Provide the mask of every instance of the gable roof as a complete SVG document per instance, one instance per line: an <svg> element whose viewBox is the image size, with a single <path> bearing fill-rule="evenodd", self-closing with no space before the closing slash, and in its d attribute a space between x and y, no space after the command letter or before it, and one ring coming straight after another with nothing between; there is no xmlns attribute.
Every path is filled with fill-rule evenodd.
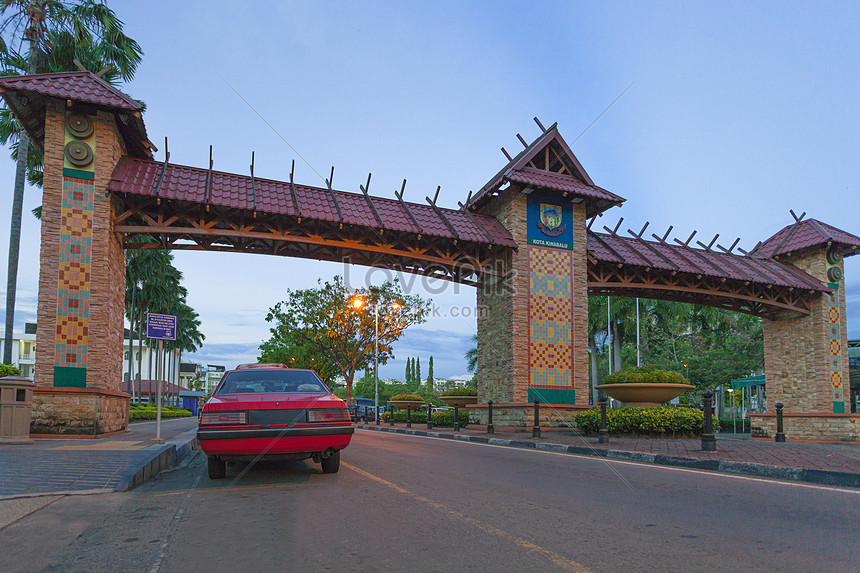
<svg viewBox="0 0 860 573"><path fill-rule="evenodd" d="M116 124L130 155L151 158L153 146L148 140L141 114L143 105L124 94L91 72L80 71L0 77L0 94L37 147L43 150L45 130L45 109L48 98L67 100L90 107L115 112L117 120Z"/></svg>
<svg viewBox="0 0 860 573"><path fill-rule="evenodd" d="M860 248L860 237L856 236L814 219L805 219L785 227L759 245L754 252L763 256L774 257L833 243L852 248L845 251L844 256L850 256L857 253Z"/></svg>
<svg viewBox="0 0 860 573"><path fill-rule="evenodd" d="M580 197L586 200L587 217L593 216L623 202L623 198L596 186L573 153L558 131L557 123L554 123L506 165L477 192L467 205L470 210L475 210L489 201L504 183L512 182L534 187L539 187L570 194L574 197Z"/></svg>

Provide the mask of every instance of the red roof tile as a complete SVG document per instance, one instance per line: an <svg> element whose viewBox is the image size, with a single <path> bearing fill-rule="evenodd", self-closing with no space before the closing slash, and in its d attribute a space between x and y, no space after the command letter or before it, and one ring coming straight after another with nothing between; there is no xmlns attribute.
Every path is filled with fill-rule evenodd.
<svg viewBox="0 0 860 573"><path fill-rule="evenodd" d="M595 199L603 199L615 203L622 203L624 199L599 187L585 184L576 178L569 175L535 169L530 167L514 170L507 176L508 180L528 185L560 191Z"/></svg>
<svg viewBox="0 0 860 573"><path fill-rule="evenodd" d="M620 263L719 278L727 278L755 283L821 291L829 290L822 282L796 267L768 258L757 256L745 256L714 252L677 245L671 245L608 234L588 232L587 249L590 256L601 262Z"/></svg>
<svg viewBox="0 0 860 573"><path fill-rule="evenodd" d="M144 107L100 78L90 72L65 72L61 73L0 77L0 88L17 91L33 92L46 96L72 100L95 105L132 111L141 111Z"/></svg>
<svg viewBox="0 0 860 573"><path fill-rule="evenodd" d="M587 216L591 217L625 201L624 199L594 185L593 182L559 133L556 124L553 124L506 165L476 193L467 206L473 210L490 200L496 191L508 181L529 185L533 185L559 191L566 191L586 199ZM563 175L550 171L536 169L526 166L542 151L550 145L557 146L576 176ZM570 180L576 181L579 185L574 185Z"/></svg>
<svg viewBox="0 0 860 573"><path fill-rule="evenodd" d="M787 226L765 241L756 249L756 253L765 256L773 257L813 247L821 246L831 242L854 247L860 247L860 239L856 236L831 226L814 219L806 219L794 224Z"/></svg>
<svg viewBox="0 0 860 573"><path fill-rule="evenodd" d="M372 197L372 201L386 229L395 231L418 233L406 211L406 205L421 227L422 234L479 243L490 243L482 228L489 234L494 244L510 247L517 246L509 232L493 217L440 208L441 212L458 234L456 238L443 220L430 205L410 203L402 204L395 199ZM280 215L298 216L293 200L289 183L255 178L253 194L250 176L212 171L208 204L213 205ZM154 196L163 163L126 157L120 160L113 173L108 188L111 192ZM162 198L195 203L206 203L206 182L208 173L206 169L169 164L164 173L157 195ZM294 184L302 217L333 222L339 222L336 208L328 189ZM335 190L334 193L345 224L378 228L378 223L368 200L363 194Z"/></svg>

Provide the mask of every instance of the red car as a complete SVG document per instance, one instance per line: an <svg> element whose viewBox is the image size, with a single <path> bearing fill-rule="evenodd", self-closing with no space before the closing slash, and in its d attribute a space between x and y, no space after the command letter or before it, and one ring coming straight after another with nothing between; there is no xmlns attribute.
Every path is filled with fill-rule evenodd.
<svg viewBox="0 0 860 573"><path fill-rule="evenodd" d="M287 368L284 364L244 364L225 374L202 411L197 435L200 445L208 457L208 473L211 480L225 477L227 461L248 461L310 458L321 464L323 473L337 473L340 463L340 451L349 444L354 430L346 404L333 394L313 371Z"/></svg>

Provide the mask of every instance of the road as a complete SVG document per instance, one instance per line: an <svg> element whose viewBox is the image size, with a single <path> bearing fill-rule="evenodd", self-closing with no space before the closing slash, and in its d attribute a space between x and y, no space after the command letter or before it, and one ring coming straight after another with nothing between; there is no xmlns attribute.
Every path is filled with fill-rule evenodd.
<svg viewBox="0 0 860 573"><path fill-rule="evenodd" d="M128 571L132 572L255 571L669 571L847 571L860 569L859 515L860 492L559 454L429 438L358 431L336 475L323 475L312 461L228 467L227 479L214 482L208 479L202 454L187 465L131 492L62 498L0 531L0 571Z"/></svg>

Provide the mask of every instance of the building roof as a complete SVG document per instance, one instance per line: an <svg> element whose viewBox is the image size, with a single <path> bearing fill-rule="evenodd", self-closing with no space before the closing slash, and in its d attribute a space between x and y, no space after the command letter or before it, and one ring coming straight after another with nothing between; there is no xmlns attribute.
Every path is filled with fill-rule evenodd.
<svg viewBox="0 0 860 573"><path fill-rule="evenodd" d="M585 200L587 216L591 217L623 202L623 198L596 186L570 149L558 131L555 123L512 159L472 197L468 203L468 208L476 210L491 199L501 187L510 182L536 187L540 187L569 194L574 198L580 197Z"/></svg>
<svg viewBox="0 0 860 573"><path fill-rule="evenodd" d="M427 235L485 244L489 243L509 247L516 247L515 241L501 223L492 217L439 207L438 211L428 204L406 203L393 199L367 196L361 194L285 182L177 165L124 157L115 168L108 189L114 193L155 196L164 199L280 215L286 215L378 229L377 213L385 230ZM410 212L421 227L416 227L410 216ZM456 237L449 228L448 223L456 232ZM338 217L338 207L343 218Z"/></svg>
<svg viewBox="0 0 860 573"><path fill-rule="evenodd" d="M746 256L710 251L688 247L594 232L589 231L587 241L588 256L600 262L626 264L717 278L725 278L761 284L826 292L830 290L822 282L796 267L762 256Z"/></svg>
<svg viewBox="0 0 860 573"><path fill-rule="evenodd" d="M860 247L860 237L856 236L814 219L804 219L785 227L774 235L763 242L755 249L756 253L764 256L775 257L804 250L810 248L836 243L848 248L843 255L848 256L855 254Z"/></svg>
<svg viewBox="0 0 860 573"><path fill-rule="evenodd" d="M0 88L7 90L36 93L46 96L64 99L70 99L74 101L108 108L132 111L143 111L143 105L124 94L91 72L80 71L18 76L8 76L0 78Z"/></svg>
<svg viewBox="0 0 860 573"><path fill-rule="evenodd" d="M117 114L117 127L126 143L129 153L139 157L151 157L152 144L148 140L141 114L144 106L118 90L91 72L80 71L58 73L0 77L0 94L22 124L36 146L43 150L44 137L45 105L47 99L52 98L71 101L76 104L112 111Z"/></svg>

